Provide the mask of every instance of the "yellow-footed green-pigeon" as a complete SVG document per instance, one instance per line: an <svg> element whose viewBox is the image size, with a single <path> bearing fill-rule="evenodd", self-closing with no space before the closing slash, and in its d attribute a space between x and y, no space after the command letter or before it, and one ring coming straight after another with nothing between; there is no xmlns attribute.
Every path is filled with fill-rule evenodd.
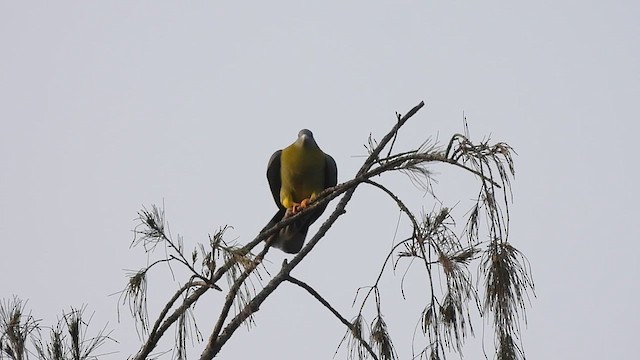
<svg viewBox="0 0 640 360"><path fill-rule="evenodd" d="M267 177L273 198L279 209L266 227L270 228L284 218L293 215L305 208L325 189L337 185L337 167L334 159L319 148L310 130L304 129L299 132L297 140L286 148L276 151L269 160L267 171ZM317 220L324 211L327 204L314 208L311 212L283 228L270 239L272 246L277 247L287 253L298 253L302 247L310 225Z"/></svg>

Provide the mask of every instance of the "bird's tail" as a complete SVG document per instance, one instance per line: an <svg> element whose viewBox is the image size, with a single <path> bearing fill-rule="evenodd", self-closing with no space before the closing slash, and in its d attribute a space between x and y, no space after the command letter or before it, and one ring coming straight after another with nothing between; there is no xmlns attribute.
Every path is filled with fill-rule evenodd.
<svg viewBox="0 0 640 360"><path fill-rule="evenodd" d="M272 242L272 246L278 248L287 253L293 254L297 253L301 250L310 226L312 224L316 221L323 212L327 205L314 209L314 210L297 220L281 229L269 238L266 240ZM274 226L282 220L288 217L288 214L285 209L280 209L273 217L267 225L265 229L268 229Z"/></svg>

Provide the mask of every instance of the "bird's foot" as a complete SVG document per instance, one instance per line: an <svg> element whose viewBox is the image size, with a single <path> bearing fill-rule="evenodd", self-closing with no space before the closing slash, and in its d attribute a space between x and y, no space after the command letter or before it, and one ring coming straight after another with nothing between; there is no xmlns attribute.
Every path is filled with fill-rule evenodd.
<svg viewBox="0 0 640 360"><path fill-rule="evenodd" d="M287 208L287 210L286 212L288 216L292 216L296 214L302 210L304 208L302 208L300 203L293 203L291 207Z"/></svg>
<svg viewBox="0 0 640 360"><path fill-rule="evenodd" d="M311 199L306 199L302 200L300 204L300 208L301 210L307 208L311 202Z"/></svg>
<svg viewBox="0 0 640 360"><path fill-rule="evenodd" d="M311 203L315 201L317 198L317 196L314 192L310 197L301 201L300 206L301 209L304 209L311 205Z"/></svg>
<svg viewBox="0 0 640 360"><path fill-rule="evenodd" d="M299 203L294 203L290 209L289 208L290 215L294 215L310 206L311 202L315 200L316 197L314 193L310 198L304 199Z"/></svg>

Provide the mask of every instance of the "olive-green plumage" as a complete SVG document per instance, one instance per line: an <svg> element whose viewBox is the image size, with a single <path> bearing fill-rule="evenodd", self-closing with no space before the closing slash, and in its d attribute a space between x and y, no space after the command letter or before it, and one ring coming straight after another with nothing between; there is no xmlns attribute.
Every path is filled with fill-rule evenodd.
<svg viewBox="0 0 640 360"><path fill-rule="evenodd" d="M309 202L314 200L321 191L337 184L337 168L334 159L320 149L314 139L311 131L304 129L299 132L297 140L289 146L274 153L269 162L267 170L267 177L274 200L279 209L266 227L270 228L285 217L296 213L307 206ZM298 253L302 247L309 227L325 211L326 205L316 208L307 215L282 229L271 238L272 245L288 253Z"/></svg>

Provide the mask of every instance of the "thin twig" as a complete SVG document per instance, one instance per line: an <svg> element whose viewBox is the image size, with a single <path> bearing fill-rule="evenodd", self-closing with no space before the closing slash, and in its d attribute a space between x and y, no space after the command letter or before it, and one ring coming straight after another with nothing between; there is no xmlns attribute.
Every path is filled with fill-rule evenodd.
<svg viewBox="0 0 640 360"><path fill-rule="evenodd" d="M378 358L374 351L366 341L360 337L353 327L353 325L346 319L325 300L317 291L307 284L291 276L288 276L284 279L304 289L308 292L317 300L330 311L350 330L353 335L369 352L372 357L377 360Z"/></svg>
<svg viewBox="0 0 640 360"><path fill-rule="evenodd" d="M212 339L217 339L218 336L227 317L236 295L243 283L262 261L264 257L270 248L270 244L265 244L265 246L261 252L252 260L251 265L247 267L243 273L237 278L228 293L220 315L214 327L214 329L210 336L210 343Z"/></svg>
<svg viewBox="0 0 640 360"><path fill-rule="evenodd" d="M136 360L146 360L150 354L164 334L173 323L179 319L182 314L190 308L192 304L196 302L210 287L208 286L203 286L196 289L192 294L188 296L180 306L175 309L173 313L163 321L161 326L157 326L154 336L150 336L134 358ZM164 307L167 311L170 307L169 303ZM174 296L178 296L180 295L177 291ZM157 320L161 320L160 316ZM166 314L165 310L162 311Z"/></svg>
<svg viewBox="0 0 640 360"><path fill-rule="evenodd" d="M378 157L380 153L395 134L404 124L409 119L418 111L424 106L424 102L422 100L420 103L411 109L408 113L401 117L391 130L386 134L375 149L373 150L360 169L357 174L357 178L358 177L368 171L371 167L373 163Z"/></svg>

